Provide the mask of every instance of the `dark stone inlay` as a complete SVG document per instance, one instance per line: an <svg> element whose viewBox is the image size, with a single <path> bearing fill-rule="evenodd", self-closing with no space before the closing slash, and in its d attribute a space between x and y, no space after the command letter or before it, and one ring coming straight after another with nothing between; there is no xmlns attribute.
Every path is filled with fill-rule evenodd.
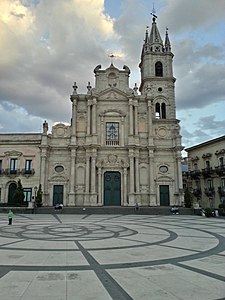
<svg viewBox="0 0 225 300"><path fill-rule="evenodd" d="M201 269L191 266L186 265L179 263L174 263L174 265L180 267L184 269L190 270L190 271L204 275L208 277L210 277L220 281L225 282L225 276L220 276L222 275L217 274Z"/></svg>
<svg viewBox="0 0 225 300"><path fill-rule="evenodd" d="M79 242L75 242L77 246L80 250L90 265L92 269L95 273L111 297L116 300L120 299L121 300L130 300L134 299L127 294L127 293L105 270L89 253Z"/></svg>

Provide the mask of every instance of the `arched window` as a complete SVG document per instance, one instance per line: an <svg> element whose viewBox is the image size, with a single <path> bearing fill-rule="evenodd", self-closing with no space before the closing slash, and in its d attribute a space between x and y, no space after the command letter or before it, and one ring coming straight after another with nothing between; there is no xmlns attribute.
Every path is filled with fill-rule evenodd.
<svg viewBox="0 0 225 300"><path fill-rule="evenodd" d="M165 103L162 103L161 106L161 115L162 119L166 119L166 107Z"/></svg>
<svg viewBox="0 0 225 300"><path fill-rule="evenodd" d="M155 117L158 119L166 119L166 105L163 101L163 103L158 103L158 101L155 105Z"/></svg>
<svg viewBox="0 0 225 300"><path fill-rule="evenodd" d="M156 103L155 108L155 116L158 120L160 117L160 103Z"/></svg>
<svg viewBox="0 0 225 300"><path fill-rule="evenodd" d="M163 66L161 62L159 60L157 63L156 61L155 68L155 76L160 77L164 76L163 75Z"/></svg>

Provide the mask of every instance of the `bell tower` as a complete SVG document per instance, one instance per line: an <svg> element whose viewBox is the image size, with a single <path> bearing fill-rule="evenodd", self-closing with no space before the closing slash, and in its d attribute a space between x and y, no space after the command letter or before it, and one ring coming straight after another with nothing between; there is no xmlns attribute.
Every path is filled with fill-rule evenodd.
<svg viewBox="0 0 225 300"><path fill-rule="evenodd" d="M142 49L141 57L141 61L139 65L141 73L141 84L139 89L142 95L146 94L146 90L153 98L158 97L166 99L166 103L162 105L160 103L155 107L156 113L156 118L176 118L175 113L175 103L174 88L174 84L176 80L173 76L173 54L171 51L171 46L168 33L168 27L166 30L164 43L159 32L156 21L157 17L155 14L152 14L152 24L150 34L147 26L144 42ZM161 106L167 105L167 111Z"/></svg>

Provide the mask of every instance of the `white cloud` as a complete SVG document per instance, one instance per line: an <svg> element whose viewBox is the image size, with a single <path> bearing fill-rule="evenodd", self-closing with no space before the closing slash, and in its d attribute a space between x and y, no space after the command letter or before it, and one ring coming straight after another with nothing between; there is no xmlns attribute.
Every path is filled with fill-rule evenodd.
<svg viewBox="0 0 225 300"><path fill-rule="evenodd" d="M135 82L140 83L139 63L146 25L151 26L151 21L149 1L121 0L121 8L119 17L115 20L104 12L104 0L72 0L60 1L38 0L0 0L0 102L2 114L5 114L0 124L0 132L24 129L28 122L30 130L37 127L37 122L47 119L50 124L57 121L69 122L71 115L71 103L69 99L72 89L73 81L77 82L79 92L86 92L87 81L94 85L93 69L99 64L104 68L110 65L109 54L113 53L116 57L114 64L121 69L125 63L131 70L131 88ZM201 126L201 117L211 116L207 109L211 109L213 104L221 106L224 101L225 71L223 59L225 46L223 38L224 31L221 25L224 20L224 0L202 0L160 0L155 5L156 11L161 4L161 9L158 13L157 23L163 39L166 26L169 26L169 34L174 54L174 74L177 79L176 86L176 101L181 123L183 138L183 143L190 145L198 140L220 134L221 130L206 131ZM14 126L11 122L15 115L19 117ZM14 108L10 110L6 107L6 102ZM216 116L215 110L211 115ZM224 116L219 121L223 122ZM191 114L187 117L187 111Z"/></svg>

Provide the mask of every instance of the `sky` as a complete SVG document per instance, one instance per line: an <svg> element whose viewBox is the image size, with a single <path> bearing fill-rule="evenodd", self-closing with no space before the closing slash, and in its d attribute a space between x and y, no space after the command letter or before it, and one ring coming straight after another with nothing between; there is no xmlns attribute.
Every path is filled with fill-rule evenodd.
<svg viewBox="0 0 225 300"><path fill-rule="evenodd" d="M141 51L147 25L151 27L152 20L151 13L154 6L157 16L157 25L163 39L167 26L174 56L174 75L177 79L175 88L177 115L181 125L182 145L186 148L225 134L225 0L104 0L0 0L0 133L16 133L41 132L44 119L49 123L50 127L57 122L70 123L72 111L70 97L72 91L73 82L77 83L79 93L86 93L88 81L94 87L94 68L101 63L103 69L108 67L111 62L109 56L113 53L115 57L113 63L120 70L125 63L131 70L129 87L133 88L135 83L140 84L140 72L139 67Z"/></svg>

